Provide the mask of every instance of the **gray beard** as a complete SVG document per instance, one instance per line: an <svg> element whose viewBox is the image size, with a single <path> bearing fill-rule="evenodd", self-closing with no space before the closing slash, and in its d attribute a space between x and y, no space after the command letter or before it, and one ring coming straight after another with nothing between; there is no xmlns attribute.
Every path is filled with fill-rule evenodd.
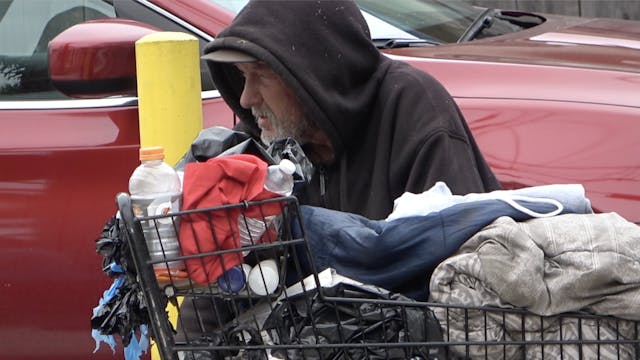
<svg viewBox="0 0 640 360"><path fill-rule="evenodd" d="M269 119L275 131L271 135L267 137L261 128L261 133L260 138L263 143L268 146L276 141L291 138L299 142L304 140L303 135L306 129L306 121L300 120L288 123L297 124L292 129L285 129L280 126L281 122L270 109L264 109L260 111L252 108L252 113L256 118L256 124L257 122L257 118L260 114L264 115Z"/></svg>

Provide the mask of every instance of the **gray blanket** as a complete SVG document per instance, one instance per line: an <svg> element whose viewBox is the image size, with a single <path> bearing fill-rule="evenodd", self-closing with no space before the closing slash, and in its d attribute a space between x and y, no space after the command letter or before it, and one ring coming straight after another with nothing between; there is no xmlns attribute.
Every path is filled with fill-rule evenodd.
<svg viewBox="0 0 640 360"><path fill-rule="evenodd" d="M531 312L545 317L510 314L504 317L502 312L490 313L486 319L481 311L439 311L435 313L443 325L447 324L451 340L462 340L468 331L472 340L487 340L557 339L638 339L638 324L620 319L640 321L640 227L614 213L602 214L570 214L518 222L503 216L476 234L463 245L457 254L441 263L432 274L430 285L431 302L470 306L495 306L503 308L526 308ZM511 347L505 353L502 347L472 347L470 355L485 356L488 351L490 358L539 358L543 352L554 359L561 350L566 358L578 358L581 350L586 358L596 357L598 352L602 358L626 358L636 356L632 345L593 345L580 348L576 346L536 346L523 348ZM555 315L580 311L601 315L609 315L617 319L594 321L565 318Z"/></svg>

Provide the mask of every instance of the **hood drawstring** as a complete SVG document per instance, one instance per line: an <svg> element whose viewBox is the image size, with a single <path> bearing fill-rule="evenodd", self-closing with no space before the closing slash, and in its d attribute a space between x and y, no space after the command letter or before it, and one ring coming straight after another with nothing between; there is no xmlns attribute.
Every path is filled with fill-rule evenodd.
<svg viewBox="0 0 640 360"><path fill-rule="evenodd" d="M347 152L345 152L341 158L340 169L340 182L339 203L340 209L346 209L347 201L346 197L348 185L348 179L347 164L348 166L347 157Z"/></svg>
<svg viewBox="0 0 640 360"><path fill-rule="evenodd" d="M344 209L346 202L345 193L344 189L346 189L347 163L346 156L343 156L340 161L340 173L336 176L339 176L340 180L340 187L341 188L337 189L339 197L338 209ZM326 193L327 173L325 166L319 165L317 169L319 180L320 194L322 203L324 208L329 208L329 201L328 197Z"/></svg>
<svg viewBox="0 0 640 360"><path fill-rule="evenodd" d="M324 207L327 207L326 190L326 184L325 180L326 172L324 166L319 166L318 169L319 178L320 190L321 199Z"/></svg>

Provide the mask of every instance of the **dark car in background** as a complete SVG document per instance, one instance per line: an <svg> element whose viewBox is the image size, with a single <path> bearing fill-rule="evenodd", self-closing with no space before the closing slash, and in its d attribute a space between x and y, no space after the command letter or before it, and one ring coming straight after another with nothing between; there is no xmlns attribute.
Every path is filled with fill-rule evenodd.
<svg viewBox="0 0 640 360"><path fill-rule="evenodd" d="M95 252L94 242L105 222L115 211L115 193L126 190L128 177L138 163L139 132L136 96L112 94L108 97L73 99L56 90L50 82L47 45L56 35L76 24L95 19L118 18L135 20L163 31L180 31L195 35L203 48L246 2L237 0L5 0L0 2L0 172L0 359L109 359L122 357L121 348L115 354L105 345L95 355L89 320L93 308L110 282L100 270L101 259ZM371 28L373 42L388 56L408 62L440 79L459 104L488 162L506 189L557 183L583 183L596 211L617 213L638 224L640 220L640 23L631 21L577 18L472 7L461 1L358 0ZM232 126L234 120L202 64L202 99L205 126ZM82 38L98 47L119 34L86 32ZM85 78L93 92L105 83Z"/></svg>

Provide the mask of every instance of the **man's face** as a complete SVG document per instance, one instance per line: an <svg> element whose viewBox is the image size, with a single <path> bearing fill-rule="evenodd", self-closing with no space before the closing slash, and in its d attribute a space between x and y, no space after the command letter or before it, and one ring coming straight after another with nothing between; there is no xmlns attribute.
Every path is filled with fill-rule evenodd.
<svg viewBox="0 0 640 360"><path fill-rule="evenodd" d="M251 109L261 130L261 139L267 145L276 140L290 137L301 143L305 142L309 131L307 122L304 118L304 113L301 105L292 91L270 67L261 62L237 63L236 66L245 77L245 84L240 100L241 106L247 109Z"/></svg>

